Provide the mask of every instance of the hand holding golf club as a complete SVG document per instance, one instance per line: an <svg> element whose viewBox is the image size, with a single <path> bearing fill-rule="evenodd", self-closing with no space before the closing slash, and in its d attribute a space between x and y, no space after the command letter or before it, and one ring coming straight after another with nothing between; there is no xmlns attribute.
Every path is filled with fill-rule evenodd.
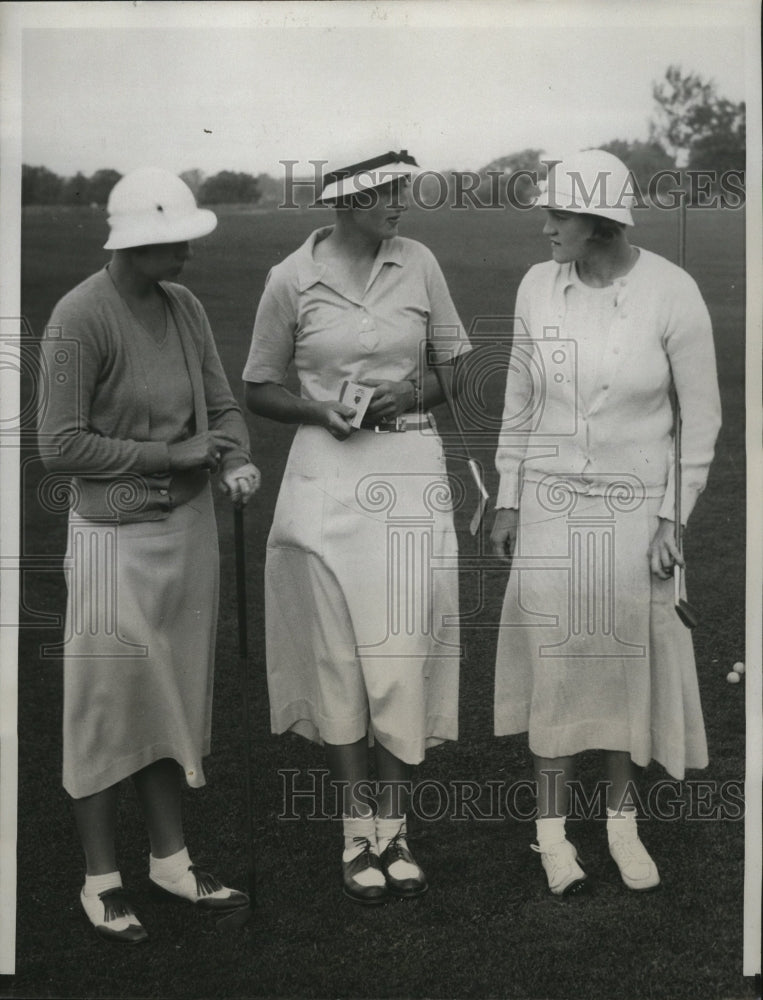
<svg viewBox="0 0 763 1000"><path fill-rule="evenodd" d="M670 578L673 574L675 566L684 567L685 563L681 552L676 542L674 521L661 518L657 529L648 550L648 555L651 572L661 579L665 580Z"/></svg>
<svg viewBox="0 0 763 1000"><path fill-rule="evenodd" d="M244 506L254 495L261 485L261 475L259 469L250 462L235 469L229 470L221 475L220 482L220 490L228 495L233 503L237 506Z"/></svg>

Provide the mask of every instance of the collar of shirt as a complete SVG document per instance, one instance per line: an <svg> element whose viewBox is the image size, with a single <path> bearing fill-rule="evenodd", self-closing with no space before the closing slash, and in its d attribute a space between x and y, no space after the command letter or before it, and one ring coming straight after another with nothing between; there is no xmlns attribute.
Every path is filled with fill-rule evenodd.
<svg viewBox="0 0 763 1000"><path fill-rule="evenodd" d="M317 242L329 235L334 227L324 227L313 232L297 251L295 255L297 270L299 291L303 292L314 284L321 282L327 285L345 297L345 292L335 287L327 277L325 265L316 262L312 253ZM371 285L382 266L388 263L403 267L404 262L402 241L396 236L382 241L377 253L367 288Z"/></svg>

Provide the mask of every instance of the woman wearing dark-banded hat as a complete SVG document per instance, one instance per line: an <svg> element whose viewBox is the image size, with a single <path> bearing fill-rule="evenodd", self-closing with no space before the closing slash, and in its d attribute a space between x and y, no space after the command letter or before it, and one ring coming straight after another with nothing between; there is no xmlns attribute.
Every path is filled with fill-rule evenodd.
<svg viewBox="0 0 763 1000"><path fill-rule="evenodd" d="M150 843L149 875L156 893L204 911L226 912L247 906L248 898L192 864L186 847L181 816L181 788L204 786L203 758L210 753L212 692L218 599L218 542L209 473L219 472L221 486L235 502L246 503L259 485L259 472L250 462L247 427L228 385L204 308L191 292L176 281L191 253L189 242L210 233L218 223L212 211L198 209L190 189L178 177L160 168L138 168L119 180L108 197L110 262L63 297L55 306L41 350L48 374L40 404L39 444L43 461L52 472L72 477L69 522L67 618L64 663L63 784L71 798L87 866L80 902L98 934L110 940L133 945L149 936L124 893L116 852L118 789L122 779L132 777L145 819Z"/></svg>
<svg viewBox="0 0 763 1000"><path fill-rule="evenodd" d="M319 203L335 208L335 224L314 231L303 245L270 271L257 313L245 374L248 407L254 412L299 427L291 449L269 538L266 573L267 667L273 732L293 731L323 744L333 781L343 783L343 884L346 895L359 903L380 903L390 894L415 897L427 889L426 876L406 845L406 820L412 767L422 762L426 747L457 738L459 645L456 546L443 451L429 411L444 399L427 357L452 375L452 365L469 347L440 268L427 247L398 235L415 160L405 152L384 154L325 175ZM299 396L283 385L292 361L300 383ZM372 740L376 782L370 782L368 741Z"/></svg>

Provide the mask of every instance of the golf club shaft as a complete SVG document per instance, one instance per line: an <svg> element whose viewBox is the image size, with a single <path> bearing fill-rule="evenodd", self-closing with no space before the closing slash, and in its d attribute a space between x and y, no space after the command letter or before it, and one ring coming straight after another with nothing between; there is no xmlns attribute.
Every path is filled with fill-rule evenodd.
<svg viewBox="0 0 763 1000"><path fill-rule="evenodd" d="M434 371L457 431L462 446L469 462L473 462L466 439L457 416L454 399L449 381L443 372L440 365L433 361L431 366ZM451 371L455 374L455 365L449 366Z"/></svg>
<svg viewBox="0 0 763 1000"><path fill-rule="evenodd" d="M448 379L437 364L433 362L432 366L454 423L467 459L467 463L475 483L480 493L485 500L490 499L481 478L476 460L471 455L466 438L460 425L451 388ZM450 369L455 372L454 368Z"/></svg>
<svg viewBox="0 0 763 1000"><path fill-rule="evenodd" d="M674 484L675 494L674 509L675 541L680 554L682 552L681 488L682 484L681 463L681 444L682 424L680 403L676 394L675 403L674 460ZM685 268L686 248L686 233L687 213L686 196L687 192L683 191L679 206L678 249L677 254L678 267Z"/></svg>
<svg viewBox="0 0 763 1000"><path fill-rule="evenodd" d="M248 639L244 515L243 505L234 505L234 540L236 572L237 607L239 658L245 749L245 789L248 861L248 890L250 898L250 905L254 906L256 883L254 860L253 807L252 796L251 719L248 686Z"/></svg>

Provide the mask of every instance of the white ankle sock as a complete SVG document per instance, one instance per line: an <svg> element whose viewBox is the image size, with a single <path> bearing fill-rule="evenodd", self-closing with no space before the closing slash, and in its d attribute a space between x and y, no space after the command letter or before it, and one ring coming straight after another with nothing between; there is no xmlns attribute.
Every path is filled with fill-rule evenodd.
<svg viewBox="0 0 763 1000"><path fill-rule="evenodd" d="M376 835L375 818L372 812L366 817L354 817L342 816L345 851L344 861L350 860L364 849L364 844L356 841L356 838L363 838L369 841L373 853L378 853Z"/></svg>
<svg viewBox="0 0 763 1000"><path fill-rule="evenodd" d="M380 855L386 848L391 840L399 834L404 839L407 833L407 826L405 817L401 818L386 818L376 817L376 837Z"/></svg>
<svg viewBox="0 0 763 1000"><path fill-rule="evenodd" d="M192 863L186 846L171 856L157 859L151 854L149 859L150 867L150 879L161 884L174 883L180 881L188 870Z"/></svg>
<svg viewBox="0 0 763 1000"><path fill-rule="evenodd" d="M110 873L92 876L86 874L84 886L82 891L85 896L89 898L95 898L100 893L113 888L122 888L122 881L120 872L118 870Z"/></svg>
<svg viewBox="0 0 763 1000"><path fill-rule="evenodd" d="M566 817L553 817L549 818L540 818L535 821L536 825L536 834L538 845L542 848L547 844L559 843L565 839L565 829Z"/></svg>
<svg viewBox="0 0 763 1000"><path fill-rule="evenodd" d="M375 818L371 812L367 817L356 818L343 816L343 828L345 848L342 857L343 862L351 861L365 850L367 841L370 846L371 853L378 856L375 827ZM386 882L382 871L373 867L357 873L354 877L354 881L362 886L384 886Z"/></svg>
<svg viewBox="0 0 763 1000"><path fill-rule="evenodd" d="M620 810L614 810L607 807L607 833L609 838L613 835L627 835L638 838L638 832L636 820L637 815L636 810L632 808Z"/></svg>

